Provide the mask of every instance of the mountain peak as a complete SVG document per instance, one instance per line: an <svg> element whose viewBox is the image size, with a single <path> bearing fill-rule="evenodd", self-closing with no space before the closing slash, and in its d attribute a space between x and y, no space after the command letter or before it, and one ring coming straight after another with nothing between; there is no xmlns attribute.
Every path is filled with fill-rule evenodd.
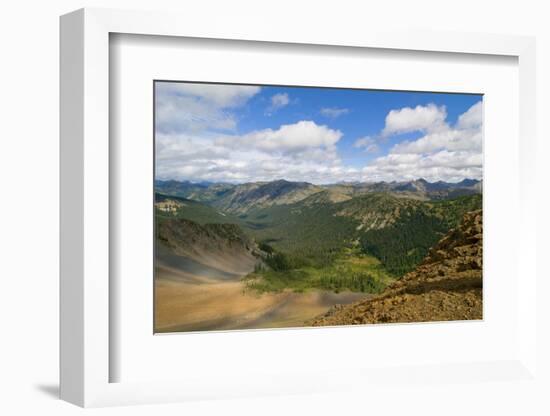
<svg viewBox="0 0 550 416"><path fill-rule="evenodd" d="M464 186L472 186L477 184L481 181L474 179L466 178L461 181L457 183L457 185Z"/></svg>

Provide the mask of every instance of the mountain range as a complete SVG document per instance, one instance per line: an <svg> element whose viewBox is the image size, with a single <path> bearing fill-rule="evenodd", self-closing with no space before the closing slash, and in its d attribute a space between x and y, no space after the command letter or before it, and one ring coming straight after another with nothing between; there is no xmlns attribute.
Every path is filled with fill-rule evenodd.
<svg viewBox="0 0 550 416"><path fill-rule="evenodd" d="M465 179L457 183L452 183L439 181L431 183L423 179L403 182L348 183L317 185L305 182L293 182L282 179L268 182L254 182L239 184L215 183L195 183L187 181L177 181L173 180L163 181L159 180L155 181L155 191L161 194L177 196L188 199L207 203L224 211L235 214L243 214L255 209L265 208L278 205L290 205L304 200L313 195L317 195L317 200L321 200L333 202L342 202L364 194L382 192L401 198L417 199L423 201L450 199L462 196L478 194L482 192L482 182L474 179Z"/></svg>
<svg viewBox="0 0 550 416"><path fill-rule="evenodd" d="M194 296L231 283L239 293L264 294L277 303L290 294L299 303L301 294L318 299L316 312L309 311L306 325L336 325L354 323L419 321L424 320L476 319L481 315L481 238L482 182L470 178L457 183L431 182L419 179L406 182L346 183L323 185L283 180L238 184L155 181L155 210L156 254L158 270L164 277L159 287L193 285ZM335 304L355 302L360 292L369 296L356 304L328 309ZM220 287L220 292L212 293L213 306L220 307L219 296L227 290ZM300 321L295 317L290 320L286 318L276 325L290 325ZM193 328L212 328L212 323L193 323ZM299 309L301 322L306 322L305 310ZM273 318L268 312L263 319L270 323ZM329 295L329 304L319 300ZM252 315L246 314L241 323L249 320Z"/></svg>
<svg viewBox="0 0 550 416"><path fill-rule="evenodd" d="M157 181L155 201L158 218L182 218L201 225L212 224L234 224L256 241L271 244L274 249L293 256L299 256L306 263L316 265L328 263L346 247L357 244L380 260L389 273L400 275L409 271L425 256L428 250L448 230L457 225L464 213L481 208L481 182L474 180L465 180L459 183L429 182L421 179L415 181L368 184L358 183L319 186L304 182L292 182L284 180L238 184L197 184L189 182Z"/></svg>

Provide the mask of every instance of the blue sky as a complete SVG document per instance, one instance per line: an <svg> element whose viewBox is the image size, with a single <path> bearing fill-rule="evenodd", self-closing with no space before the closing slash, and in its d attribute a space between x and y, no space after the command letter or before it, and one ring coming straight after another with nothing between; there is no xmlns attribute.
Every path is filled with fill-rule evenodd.
<svg viewBox="0 0 550 416"><path fill-rule="evenodd" d="M422 177L432 181L439 180L458 181L468 177L480 179L482 174L482 96L476 95L319 88L200 84L156 82L156 122L157 178L199 181L243 182L280 179L303 180L315 183L329 183L347 181L407 180Z"/></svg>

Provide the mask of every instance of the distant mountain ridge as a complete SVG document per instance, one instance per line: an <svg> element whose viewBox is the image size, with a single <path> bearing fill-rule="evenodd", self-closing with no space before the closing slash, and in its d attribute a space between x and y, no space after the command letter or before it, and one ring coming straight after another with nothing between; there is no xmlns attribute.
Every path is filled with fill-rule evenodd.
<svg viewBox="0 0 550 416"><path fill-rule="evenodd" d="M314 194L322 191L322 188L305 182L291 182L284 180L279 180L265 183L255 183L238 185L230 191L217 200L212 201L212 205L231 213L245 213L253 209L263 208L278 205L289 205L301 201Z"/></svg>
<svg viewBox="0 0 550 416"><path fill-rule="evenodd" d="M232 214L243 214L255 209L259 209L273 206L294 204L321 192L326 191L324 201L338 202L345 201L360 195L375 192L384 192L399 197L423 200L437 200L448 199L481 193L483 182L475 179L465 179L457 183L452 183L440 181L431 183L423 179L398 182L349 183L322 185L316 185L306 182L294 182L281 179L268 182L254 182L239 184L217 183L195 183L187 181L177 181L173 180L163 181L159 180L155 181L155 191L165 195L171 195L208 203L213 206Z"/></svg>
<svg viewBox="0 0 550 416"><path fill-rule="evenodd" d="M156 193L156 211L158 217L167 219L184 218L200 224L237 224L245 232L259 242L267 242L278 250L288 253L298 252L315 262L322 262L347 247L355 245L379 259L389 273L398 276L409 271L422 260L428 250L448 229L456 226L465 212L482 208L482 196L478 193L451 199L425 200L397 192L357 191L353 194L346 195L339 187L321 188L311 188L307 183L278 182L255 184L213 201L199 201ZM303 199L301 193L311 194ZM290 203L293 199L299 202Z"/></svg>

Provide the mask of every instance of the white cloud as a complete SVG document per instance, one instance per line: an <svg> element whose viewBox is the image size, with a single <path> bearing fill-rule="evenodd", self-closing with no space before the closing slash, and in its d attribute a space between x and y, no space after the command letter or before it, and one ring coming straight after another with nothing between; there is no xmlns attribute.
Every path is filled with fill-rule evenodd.
<svg viewBox="0 0 550 416"><path fill-rule="evenodd" d="M482 101L480 101L474 105L466 112L459 116L457 124L457 128L462 129L476 129L480 127L482 123Z"/></svg>
<svg viewBox="0 0 550 416"><path fill-rule="evenodd" d="M424 178L429 181L444 181L457 182L465 178L482 179L482 119L481 110L482 106L481 101L474 105L459 117L455 125L450 127L446 120L446 112L443 107L432 105L425 107L407 108L399 110L392 110L386 119L386 126L384 130L396 134L408 131L420 131L427 133L416 140L407 140L394 145L388 154L374 160L362 170L362 181L377 181L408 180L420 178ZM433 121L430 126L429 120Z"/></svg>
<svg viewBox="0 0 550 416"><path fill-rule="evenodd" d="M391 152L398 153L428 153L444 149L451 150L460 150L481 151L481 133L480 129L467 130L453 129L448 129L436 133L428 134L414 141L404 141L394 146Z"/></svg>
<svg viewBox="0 0 550 416"><path fill-rule="evenodd" d="M324 183L348 179L352 175L359 176L359 170L343 166L338 156L336 145L342 137L342 133L311 121L300 121L296 123L281 126L277 129L266 129L254 131L244 135L212 134L191 135L157 134L157 177L161 179L171 178L180 179L240 182L266 180L271 180L283 177L290 180Z"/></svg>
<svg viewBox="0 0 550 416"><path fill-rule="evenodd" d="M339 108L336 107L332 108L323 108L320 110L320 114L326 117L332 118L336 118L342 115L349 113L349 109L345 108Z"/></svg>
<svg viewBox="0 0 550 416"><path fill-rule="evenodd" d="M261 88L257 86L218 84L183 83L173 82L159 82L155 84L156 86L156 93L161 95L180 96L194 97L202 101L207 102L219 108L228 108L241 106L250 98L260 92Z"/></svg>
<svg viewBox="0 0 550 416"><path fill-rule="evenodd" d="M358 139L354 142L353 147L358 148L366 147L367 146L374 143L374 141L371 137L367 136Z"/></svg>
<svg viewBox="0 0 550 416"><path fill-rule="evenodd" d="M308 148L322 148L326 150L334 147L343 135L340 131L331 129L323 125L318 125L312 121L300 121L294 124L280 126L278 130L266 129L252 132L239 137L227 137L217 140L218 144L233 146L241 146L250 147L269 152L292 152L301 151Z"/></svg>
<svg viewBox="0 0 550 416"><path fill-rule="evenodd" d="M445 108L433 104L393 110L388 113L381 135L361 137L352 144L353 148L370 153L379 152L378 139L393 140L391 136L414 131L422 133L418 139L402 141L391 148L388 154L376 158L363 167L345 166L337 150L344 134L339 130L307 120L272 128L257 130L244 134L235 133L237 120L235 111L260 91L258 87L216 86L217 91L206 85L169 83L157 90L157 131L156 135L157 179L201 180L239 182L281 179L318 183L332 183L340 181L388 181L414 179L422 177L430 181L442 180L455 182L467 178L481 179L482 175L482 104L476 104L458 118L454 126L448 122ZM285 98L277 98L275 102L284 103Z"/></svg>
<svg viewBox="0 0 550 416"><path fill-rule="evenodd" d="M235 129L237 121L231 110L240 107L260 91L260 87L232 85L179 83L169 82L157 82L155 86L155 93L156 131L164 133L198 132L206 129L223 130L231 130Z"/></svg>
<svg viewBox="0 0 550 416"><path fill-rule="evenodd" d="M416 131L429 132L441 130L447 127L445 120L447 116L446 108L442 106L439 107L433 104L425 106L416 106L415 108L407 107L397 110L391 110L386 117L385 122L385 126L382 132L382 136L386 136Z"/></svg>
<svg viewBox="0 0 550 416"><path fill-rule="evenodd" d="M358 139L354 142L353 147L357 148L364 149L365 152L370 153L375 153L379 152L380 148L372 137L367 136Z"/></svg>
<svg viewBox="0 0 550 416"><path fill-rule="evenodd" d="M271 97L271 102L270 106L266 109L266 114L270 115L280 109L286 106L291 102L287 93L277 93Z"/></svg>

